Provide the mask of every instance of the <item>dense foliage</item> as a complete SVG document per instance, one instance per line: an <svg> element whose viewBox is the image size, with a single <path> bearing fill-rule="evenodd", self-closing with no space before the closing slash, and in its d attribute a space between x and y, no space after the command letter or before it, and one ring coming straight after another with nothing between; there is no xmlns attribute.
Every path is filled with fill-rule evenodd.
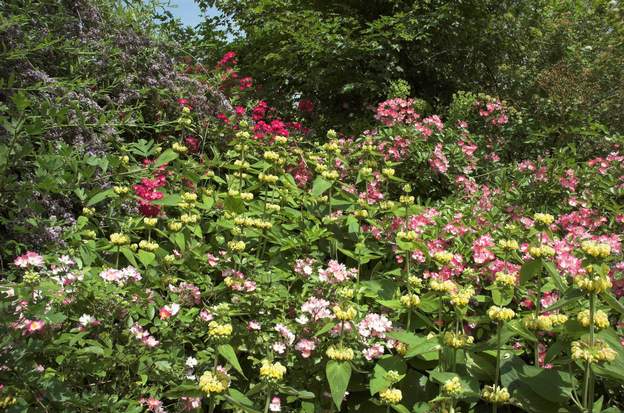
<svg viewBox="0 0 624 413"><path fill-rule="evenodd" d="M594 120L622 133L624 125L622 116L623 82L621 67L624 57L624 12L619 1L538 0L534 1L478 0L459 1L439 0L426 1L368 0L331 1L317 0L199 0L204 6L215 5L223 12L221 20L209 19L201 26L210 33L217 27L229 27L235 39L233 46L240 55L243 70L261 82L268 95L285 109L298 97L316 102L318 110L312 120L322 125L339 125L357 131L370 120L369 107L396 93L396 82L406 82L412 94L439 108L448 104L456 90L468 90L503 96L525 111L529 121L520 137L540 131L550 138L568 139Z"/></svg>
<svg viewBox="0 0 624 413"><path fill-rule="evenodd" d="M624 263L622 248L624 173L618 90L618 3L526 2L372 2L341 2L216 2L247 36L233 41L237 50L213 57L229 42L208 22L196 31L182 28L155 4L104 2L36 2L17 0L1 4L0 129L0 408L10 412L380 412L617 412L624 408ZM576 76L572 93L564 85L534 89L557 60L573 68L597 92L589 96ZM345 67L352 67L353 124L342 113ZM401 65L423 50L433 53L419 71ZM515 47L498 28L507 27L525 49ZM525 72L518 72L522 53L534 56ZM578 50L593 28L595 48ZM496 68L493 84L481 71ZM570 46L555 58L554 47ZM539 32L524 33L530 21ZM278 43L272 57L261 55ZM345 128L321 129L330 122Z"/></svg>

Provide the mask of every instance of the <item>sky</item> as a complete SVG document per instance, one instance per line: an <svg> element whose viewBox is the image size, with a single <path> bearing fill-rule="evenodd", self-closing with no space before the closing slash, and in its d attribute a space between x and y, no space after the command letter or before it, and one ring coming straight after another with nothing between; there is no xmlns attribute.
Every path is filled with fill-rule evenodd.
<svg viewBox="0 0 624 413"><path fill-rule="evenodd" d="M180 18L183 24L190 26L194 26L201 22L201 13L199 8L197 4L192 0L170 0L171 5L172 5L169 9L173 15ZM208 11L208 15L212 16L217 14L218 10L212 9Z"/></svg>

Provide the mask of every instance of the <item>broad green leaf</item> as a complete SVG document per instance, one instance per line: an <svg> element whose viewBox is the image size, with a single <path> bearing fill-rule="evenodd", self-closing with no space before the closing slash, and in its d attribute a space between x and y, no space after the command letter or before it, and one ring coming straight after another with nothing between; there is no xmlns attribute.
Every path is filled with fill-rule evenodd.
<svg viewBox="0 0 624 413"><path fill-rule="evenodd" d="M345 394L347 390L351 375L352 370L350 362L340 362L333 360L327 361L326 370L326 375L334 403L339 410Z"/></svg>
<svg viewBox="0 0 624 413"><path fill-rule="evenodd" d="M385 356L378 361L373 370L373 374L369 383L370 394L373 395L390 387L393 383L385 378L388 371L393 370L397 372L401 375L405 375L407 368L405 363L399 356Z"/></svg>
<svg viewBox="0 0 624 413"><path fill-rule="evenodd" d="M603 293L599 296L614 310L621 314L619 315L624 315L624 305L618 300L608 291L607 291Z"/></svg>
<svg viewBox="0 0 624 413"><path fill-rule="evenodd" d="M113 189L109 189L104 191L103 191L96 194L87 202L87 206L92 206L106 199L115 195Z"/></svg>
<svg viewBox="0 0 624 413"><path fill-rule="evenodd" d="M256 410L253 403L249 398L239 391L233 388L230 388L227 395L225 395L226 400L245 412L254 413L260 413L260 411Z"/></svg>
<svg viewBox="0 0 624 413"><path fill-rule="evenodd" d="M535 259L537 260L528 261L523 264L520 270L520 284L524 284L534 278L542 269L542 259Z"/></svg>
<svg viewBox="0 0 624 413"><path fill-rule="evenodd" d="M560 292L566 291L567 286L564 280L561 276L559 272L553 263L549 261L544 261L543 263L544 267L553 280L557 287Z"/></svg>
<svg viewBox="0 0 624 413"><path fill-rule="evenodd" d="M219 354L225 358L240 374L244 376L242 369L239 363L235 352L232 346L228 344L218 345L218 350Z"/></svg>
<svg viewBox="0 0 624 413"><path fill-rule="evenodd" d="M166 163L168 163L178 158L179 156L178 154L171 149L167 149L157 158L153 165L156 168Z"/></svg>
<svg viewBox="0 0 624 413"><path fill-rule="evenodd" d="M145 267L149 266L153 261L154 263L155 257L156 257L154 253L142 250L139 250L137 254L139 260L143 263Z"/></svg>
<svg viewBox="0 0 624 413"><path fill-rule="evenodd" d="M317 176L313 183L313 185L311 190L311 194L316 197L320 196L321 195L332 186L332 182L326 180L320 176Z"/></svg>
<svg viewBox="0 0 624 413"><path fill-rule="evenodd" d="M512 300L514 296L514 291L513 287L495 287L491 289L492 299L495 305L500 306L505 306L509 304Z"/></svg>

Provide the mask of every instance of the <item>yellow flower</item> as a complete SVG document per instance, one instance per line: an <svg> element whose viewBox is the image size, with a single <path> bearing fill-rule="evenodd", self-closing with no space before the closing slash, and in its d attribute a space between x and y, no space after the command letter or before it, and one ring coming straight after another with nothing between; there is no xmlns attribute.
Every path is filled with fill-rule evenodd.
<svg viewBox="0 0 624 413"><path fill-rule="evenodd" d="M442 389L443 393L444 393L450 396L456 396L462 393L463 391L461 383L458 377L456 376L449 380L448 380L443 384Z"/></svg>
<svg viewBox="0 0 624 413"><path fill-rule="evenodd" d="M252 136L251 135L248 131L240 131L235 134L235 135L237 139L244 140L248 139Z"/></svg>
<svg viewBox="0 0 624 413"><path fill-rule="evenodd" d="M225 372L221 372L217 370L217 372L208 371L204 372L200 378L199 383L199 389L208 395L215 394L219 394L224 392L228 389L230 382L229 376Z"/></svg>
<svg viewBox="0 0 624 413"><path fill-rule="evenodd" d="M422 279L416 276L412 275L408 277L408 282L411 287L416 288L421 288L423 284L422 283Z"/></svg>
<svg viewBox="0 0 624 413"><path fill-rule="evenodd" d="M515 286L516 281L516 277L514 275L502 272L497 272L495 276L495 283L502 286L506 286L511 287Z"/></svg>
<svg viewBox="0 0 624 413"><path fill-rule="evenodd" d="M362 210L358 210L354 212L354 216L357 218L367 218L369 215L367 210L363 209Z"/></svg>
<svg viewBox="0 0 624 413"><path fill-rule="evenodd" d="M460 333L450 332L444 332L443 339L443 343L449 347L457 349L462 348L474 343L474 337Z"/></svg>
<svg viewBox="0 0 624 413"><path fill-rule="evenodd" d="M594 315L594 324L596 328L601 329L607 328L610 324L608 316L605 312L601 310L597 310ZM582 310L577 316L580 323L583 327L589 327L590 323L590 310Z"/></svg>
<svg viewBox="0 0 624 413"><path fill-rule="evenodd" d="M285 366L283 366L280 362L272 363L265 359L262 361L262 365L260 369L260 377L268 381L278 381L282 380L287 370Z"/></svg>
<svg viewBox="0 0 624 413"><path fill-rule="evenodd" d="M395 174L395 170L392 168L383 168L382 170L382 174L388 177L393 177Z"/></svg>
<svg viewBox="0 0 624 413"><path fill-rule="evenodd" d="M354 319L357 314L356 310L353 306L349 306L346 310L343 310L340 306L336 305L332 309L337 319L343 321L349 321Z"/></svg>
<svg viewBox="0 0 624 413"><path fill-rule="evenodd" d="M471 298L474 296L475 292L474 288L472 286L468 286L455 291L450 293L450 303L459 307L464 307L468 305Z"/></svg>
<svg viewBox="0 0 624 413"><path fill-rule="evenodd" d="M209 330L208 331L209 336L216 338L226 338L230 337L233 331L233 328L231 324L227 323L222 324L215 321L211 321L208 326Z"/></svg>
<svg viewBox="0 0 624 413"><path fill-rule="evenodd" d="M243 241L229 241L228 244L228 249L235 252L241 252L245 250L246 246L245 242Z"/></svg>
<svg viewBox="0 0 624 413"><path fill-rule="evenodd" d="M412 241L417 240L418 236L416 232L412 230L408 231L401 231L397 232L397 239L405 241Z"/></svg>
<svg viewBox="0 0 624 413"><path fill-rule="evenodd" d="M157 218L151 218L145 217L143 220L144 224L149 227L152 227L156 225L158 220Z"/></svg>
<svg viewBox="0 0 624 413"><path fill-rule="evenodd" d="M445 293L449 293L457 290L457 286L454 282L450 280L440 281L434 278L430 279L430 286L431 290L438 292Z"/></svg>
<svg viewBox="0 0 624 413"><path fill-rule="evenodd" d="M555 250L551 247L547 245L543 245L538 247L532 246L534 247L529 247L529 253L532 257L536 258L543 257L551 257L555 255Z"/></svg>
<svg viewBox="0 0 624 413"><path fill-rule="evenodd" d="M82 210L82 214L85 216L93 216L95 213L95 208L84 207Z"/></svg>
<svg viewBox="0 0 624 413"><path fill-rule="evenodd" d="M182 228L183 224L181 222L177 222L173 221L175 222L170 222L168 225L169 230L174 231L172 232L177 232Z"/></svg>
<svg viewBox="0 0 624 413"><path fill-rule="evenodd" d="M407 308L412 308L417 307L420 303L421 302L420 298L417 294L409 293L400 297L400 301L403 306Z"/></svg>
<svg viewBox="0 0 624 413"><path fill-rule="evenodd" d="M185 202L191 203L197 201L197 197L198 198L197 194L189 192L186 192L182 194L181 197Z"/></svg>
<svg viewBox="0 0 624 413"><path fill-rule="evenodd" d="M344 348L340 347L338 348L334 346L330 346L326 352L327 357L332 360L343 361L351 361L354 357L354 351L349 348Z"/></svg>
<svg viewBox="0 0 624 413"><path fill-rule="evenodd" d="M129 192L129 188L124 186L114 186L113 189L114 193L120 195L125 194Z"/></svg>
<svg viewBox="0 0 624 413"><path fill-rule="evenodd" d="M188 148L184 145L176 142L172 144L172 150L180 154L184 154L184 153L188 152Z"/></svg>
<svg viewBox="0 0 624 413"><path fill-rule="evenodd" d="M593 276L589 274L584 275L580 275L575 278L574 282L577 286L579 288L587 293L594 293L598 294L604 292L612 287L612 283L609 277L603 275Z"/></svg>
<svg viewBox="0 0 624 413"><path fill-rule="evenodd" d="M334 180L338 179L340 175L339 175L338 171L334 170L329 170L331 171L323 171L321 174L322 177L328 180Z"/></svg>
<svg viewBox="0 0 624 413"><path fill-rule="evenodd" d="M551 225L554 221L554 216L550 214L540 213L535 213L533 217L535 221L536 221L545 225Z"/></svg>
<svg viewBox="0 0 624 413"><path fill-rule="evenodd" d="M482 398L487 401L494 404L503 404L509 401L510 395L508 391L505 387L497 386L485 386L481 394Z"/></svg>
<svg viewBox="0 0 624 413"><path fill-rule="evenodd" d="M274 161L278 160L280 157L280 156L277 152L271 151L265 151L263 154L263 156L265 160Z"/></svg>
<svg viewBox="0 0 624 413"><path fill-rule="evenodd" d="M240 198L244 201L250 201L254 199L254 197L253 193L247 192L241 192L240 194Z"/></svg>
<svg viewBox="0 0 624 413"><path fill-rule="evenodd" d="M155 242L151 242L146 240L141 240L139 243L139 248L143 250L152 252L158 249L159 248L159 244Z"/></svg>
<svg viewBox="0 0 624 413"><path fill-rule="evenodd" d="M598 338L592 347L586 340L573 341L571 348L572 359L576 360L585 361L590 363L611 362L617 357L617 353L608 344Z"/></svg>
<svg viewBox="0 0 624 413"><path fill-rule="evenodd" d="M450 263L453 258L453 254L447 251L438 251L433 255L433 259L437 262L443 265Z"/></svg>
<svg viewBox="0 0 624 413"><path fill-rule="evenodd" d="M122 233L112 233L109 238L112 244L118 246L125 245L130 243L130 240L128 236Z"/></svg>
<svg viewBox="0 0 624 413"><path fill-rule="evenodd" d="M399 382L402 378L402 376L398 371L394 370L388 370L384 376L384 379L392 383L394 383Z"/></svg>
<svg viewBox="0 0 624 413"><path fill-rule="evenodd" d="M181 222L185 224L194 224L198 222L199 216L195 214L182 214L180 217Z"/></svg>
<svg viewBox="0 0 624 413"><path fill-rule="evenodd" d="M403 356L407 353L408 347L405 343L402 343L400 342L395 345L395 348L398 354Z"/></svg>
<svg viewBox="0 0 624 413"><path fill-rule="evenodd" d="M386 404L392 405L400 403L402 399L402 394L401 390L394 388L389 388L379 393L381 401Z"/></svg>
<svg viewBox="0 0 624 413"><path fill-rule="evenodd" d="M278 176L269 174L260 173L258 176L258 179L262 182L270 184L275 184L278 180Z"/></svg>
<svg viewBox="0 0 624 413"><path fill-rule="evenodd" d="M509 251L517 250L519 247L518 241L511 239L508 240L500 240L498 243L499 247L504 250Z"/></svg>
<svg viewBox="0 0 624 413"><path fill-rule="evenodd" d="M598 258L604 258L608 257L611 253L611 246L606 243L601 243L594 241L589 240L581 242L581 249L587 254L593 257Z"/></svg>
<svg viewBox="0 0 624 413"><path fill-rule="evenodd" d="M515 317L515 312L508 308L502 308L497 306L493 306L488 309L487 314L490 319L494 321L509 321Z"/></svg>

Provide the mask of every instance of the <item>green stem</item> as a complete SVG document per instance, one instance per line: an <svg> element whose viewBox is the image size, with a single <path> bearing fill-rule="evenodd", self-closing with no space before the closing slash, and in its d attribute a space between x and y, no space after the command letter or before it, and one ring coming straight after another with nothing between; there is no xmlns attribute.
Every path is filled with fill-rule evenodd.
<svg viewBox="0 0 624 413"><path fill-rule="evenodd" d="M537 275L537 289L536 293L535 314L535 320L537 320L541 312L541 290L542 286L541 271ZM539 367L539 345L540 343L538 334L536 335L537 339L534 350L534 363L535 367Z"/></svg>
<svg viewBox="0 0 624 413"><path fill-rule="evenodd" d="M268 413L271 399L271 394L272 396L271 390L272 390L270 385L267 389L267 395L265 403L264 412L264 413Z"/></svg>
<svg viewBox="0 0 624 413"><path fill-rule="evenodd" d="M120 246L117 247L116 257L116 261L115 268L118 269L119 269L119 262L120 250Z"/></svg>
<svg viewBox="0 0 624 413"><path fill-rule="evenodd" d="M588 360L585 367L585 372L584 395L583 404L586 410L590 413L592 413L593 409L594 394L593 393L593 378L591 368L591 364ZM596 296L594 292L590 296L590 310L589 331L590 335L589 342L590 349L593 349L595 342L595 331L594 320L596 308Z"/></svg>
<svg viewBox="0 0 624 413"><path fill-rule="evenodd" d="M497 352L496 361L495 382L495 386L498 386L500 377L501 351L501 324L500 320L497 324Z"/></svg>
<svg viewBox="0 0 624 413"><path fill-rule="evenodd" d="M499 320L497 323L497 351L496 360L495 383L495 389L498 388L500 376L501 353L501 323ZM492 408L493 413L497 413L497 407L498 407L497 403L494 403Z"/></svg>
<svg viewBox="0 0 624 413"><path fill-rule="evenodd" d="M209 413L213 413L216 406L216 404L213 396L211 396L209 408ZM215 352L215 354L212 371L214 375L216 372L218 364L218 353Z"/></svg>

